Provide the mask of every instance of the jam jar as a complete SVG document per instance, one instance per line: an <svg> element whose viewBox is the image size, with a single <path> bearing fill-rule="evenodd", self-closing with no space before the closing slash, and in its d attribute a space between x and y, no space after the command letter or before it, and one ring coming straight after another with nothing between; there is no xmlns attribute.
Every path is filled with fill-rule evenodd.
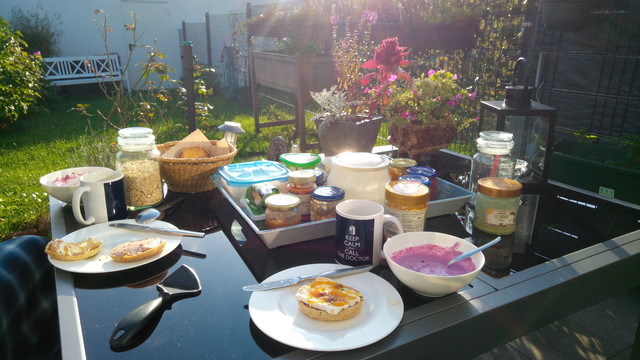
<svg viewBox="0 0 640 360"><path fill-rule="evenodd" d="M403 175L408 174L408 169L417 165L417 161L412 159L406 158L397 158L391 160L389 166L389 173L391 181L398 180Z"/></svg>
<svg viewBox="0 0 640 360"><path fill-rule="evenodd" d="M301 216L299 208L300 200L297 196L289 194L275 194L267 197L265 200L266 209L265 210L265 225L267 229L271 229L289 226L296 225L301 223Z"/></svg>
<svg viewBox="0 0 640 360"><path fill-rule="evenodd" d="M116 170L122 171L124 175L124 179L125 202L129 210L138 210L154 206L162 202L164 193L160 171L159 156L161 155L156 147L155 137L152 133L152 129L143 127L132 127L119 130L118 144L119 150L116 156Z"/></svg>
<svg viewBox="0 0 640 360"><path fill-rule="evenodd" d="M301 170L291 171L289 174L287 188L287 192L298 197L300 200L300 211L303 221L308 221L310 216L310 208L311 194L316 187L316 172L313 170L307 169L305 170Z"/></svg>
<svg viewBox="0 0 640 360"><path fill-rule="evenodd" d="M336 205L344 199L344 190L338 187L332 186L323 186L313 189L310 207L310 221L316 221L326 219L331 219L336 217Z"/></svg>
<svg viewBox="0 0 640 360"><path fill-rule="evenodd" d="M437 193L437 171L433 168L425 166L416 166L408 169L408 174L425 176L429 178L430 182L429 189L430 187L430 200L435 200Z"/></svg>

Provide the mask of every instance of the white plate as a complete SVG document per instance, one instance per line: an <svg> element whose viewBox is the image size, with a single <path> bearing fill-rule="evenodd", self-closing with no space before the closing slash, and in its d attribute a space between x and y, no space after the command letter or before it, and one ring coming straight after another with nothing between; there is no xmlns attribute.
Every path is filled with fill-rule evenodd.
<svg viewBox="0 0 640 360"><path fill-rule="evenodd" d="M156 234L149 232L144 232L112 227L107 223L102 223L83 228L65 236L61 239L66 242L79 242L91 237L99 239L103 241L103 248L98 254L88 259L73 261L63 261L54 259L49 256L49 261L57 268L71 272L80 273L104 273L124 270L137 267L154 261L168 254L176 248L180 243L182 237L162 234ZM125 242L144 239L156 236L166 240L166 244L162 252L151 257L139 261L122 263L114 261L109 255L112 248L120 244ZM155 221L149 226L176 228L174 225L161 221ZM135 219L117 221L109 222L135 223Z"/></svg>
<svg viewBox="0 0 640 360"><path fill-rule="evenodd" d="M249 302L250 316L258 328L271 338L287 345L303 349L319 351L339 351L358 348L371 344L385 337L397 327L404 313L404 306L398 291L385 280L375 274L368 272L342 277L336 280L361 292L365 299L361 312L354 318L342 321L328 322L311 319L299 311L295 295L299 285L279 289L253 292ZM264 281L280 280L300 275L311 274L347 267L343 265L331 264L310 264L287 269L271 276Z"/></svg>

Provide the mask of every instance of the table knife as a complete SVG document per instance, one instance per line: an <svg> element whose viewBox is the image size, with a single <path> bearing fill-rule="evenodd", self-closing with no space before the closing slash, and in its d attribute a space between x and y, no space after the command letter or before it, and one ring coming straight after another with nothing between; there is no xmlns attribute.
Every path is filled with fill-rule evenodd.
<svg viewBox="0 0 640 360"><path fill-rule="evenodd" d="M243 290L248 291L262 291L291 286L305 280L314 279L317 277L324 277L333 278L370 271L374 266L368 265L359 266L328 271L316 274L299 276L287 279L267 282L259 284L243 286Z"/></svg>
<svg viewBox="0 0 640 360"><path fill-rule="evenodd" d="M148 232L171 235L180 235L194 237L204 237L204 233L171 228L162 228L143 225L126 223L110 223L109 226L128 229L132 230Z"/></svg>

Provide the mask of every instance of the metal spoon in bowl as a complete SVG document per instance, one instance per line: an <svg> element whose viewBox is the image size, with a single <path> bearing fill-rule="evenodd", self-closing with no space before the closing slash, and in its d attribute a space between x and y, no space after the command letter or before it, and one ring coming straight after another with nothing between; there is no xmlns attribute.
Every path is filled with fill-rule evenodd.
<svg viewBox="0 0 640 360"><path fill-rule="evenodd" d="M498 237L491 241L473 250L466 253L464 253L454 258L447 263L447 267L454 263L458 261L466 258L495 244L501 240L501 239L500 235Z"/></svg>
<svg viewBox="0 0 640 360"><path fill-rule="evenodd" d="M174 210L177 206L183 202L186 198L182 197L162 205L156 208L149 208L142 211L136 216L135 221L140 224L146 224L151 222L155 220L160 220L164 218L167 214Z"/></svg>

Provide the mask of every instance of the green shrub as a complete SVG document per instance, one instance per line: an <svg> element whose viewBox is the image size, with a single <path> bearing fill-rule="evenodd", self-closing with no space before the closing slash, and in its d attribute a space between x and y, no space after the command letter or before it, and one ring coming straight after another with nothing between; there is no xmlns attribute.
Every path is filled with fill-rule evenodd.
<svg viewBox="0 0 640 360"><path fill-rule="evenodd" d="M9 23L4 19L0 17L0 129L17 120L20 115L26 114L29 108L39 97L39 93L43 85L43 74L41 68L41 59L40 55L29 54L25 51L26 45L19 32L13 31Z"/></svg>
<svg viewBox="0 0 640 360"><path fill-rule="evenodd" d="M27 45L26 49L30 54L39 51L43 57L54 57L59 55L59 42L62 32L59 28L61 21L59 15L49 16L40 5L36 11L24 11L17 7L12 7L10 22L14 31L19 31Z"/></svg>

